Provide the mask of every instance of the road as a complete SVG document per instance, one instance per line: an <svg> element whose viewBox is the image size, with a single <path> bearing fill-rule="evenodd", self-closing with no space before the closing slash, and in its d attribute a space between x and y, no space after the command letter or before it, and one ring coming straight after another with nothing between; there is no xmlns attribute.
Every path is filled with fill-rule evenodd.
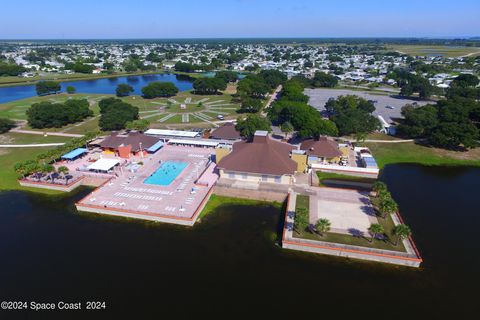
<svg viewBox="0 0 480 320"><path fill-rule="evenodd" d="M0 145L0 148L26 148L37 147L41 147L60 146L65 144L63 143L46 143L44 144L22 144L14 145L10 144L4 145Z"/></svg>

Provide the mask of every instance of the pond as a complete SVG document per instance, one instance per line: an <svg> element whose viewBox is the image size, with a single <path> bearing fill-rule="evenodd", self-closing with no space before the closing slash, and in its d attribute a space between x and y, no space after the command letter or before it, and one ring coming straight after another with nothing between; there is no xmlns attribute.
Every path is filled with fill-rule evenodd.
<svg viewBox="0 0 480 320"><path fill-rule="evenodd" d="M74 86L76 89L76 93L107 94L115 94L115 90L118 84L126 83L133 87L135 91L133 94L141 95L141 88L154 81L171 82L175 84L180 91L185 91L193 89L193 78L184 75L166 74L149 74L147 75L131 76L86 80L70 81L61 83L62 91L64 92L67 86ZM24 86L0 87L0 103L4 103L36 96L35 85Z"/></svg>
<svg viewBox="0 0 480 320"><path fill-rule="evenodd" d="M207 314L223 315L265 315L269 318L304 315L361 319L368 317L443 319L451 317L457 319L474 318L478 307L478 292L480 261L478 198L480 168L434 168L409 165L391 165L386 168L382 176L400 205L403 217L413 230L416 242L425 261L421 269L415 269L284 250L279 247L276 239L282 228L282 213L272 206L249 207L241 206L224 206L191 229L183 227L99 216L75 211L74 203L91 190L83 189L74 194L60 197L43 196L24 192L0 192L0 279L2 300L17 299L29 301L106 301L107 311L89 312L89 316L147 318ZM43 316L60 314L43 312Z"/></svg>

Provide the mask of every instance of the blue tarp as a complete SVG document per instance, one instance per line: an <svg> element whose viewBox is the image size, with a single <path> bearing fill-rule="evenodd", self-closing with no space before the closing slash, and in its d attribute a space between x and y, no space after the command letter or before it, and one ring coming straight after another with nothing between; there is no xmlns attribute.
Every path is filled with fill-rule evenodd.
<svg viewBox="0 0 480 320"><path fill-rule="evenodd" d="M73 150L66 154L61 157L63 159L71 160L74 159L79 156L87 152L87 149L85 148L78 148L74 150Z"/></svg>
<svg viewBox="0 0 480 320"><path fill-rule="evenodd" d="M161 148L164 144L162 141L159 141L153 145L149 148L146 150L149 152L153 152L151 153L155 152Z"/></svg>

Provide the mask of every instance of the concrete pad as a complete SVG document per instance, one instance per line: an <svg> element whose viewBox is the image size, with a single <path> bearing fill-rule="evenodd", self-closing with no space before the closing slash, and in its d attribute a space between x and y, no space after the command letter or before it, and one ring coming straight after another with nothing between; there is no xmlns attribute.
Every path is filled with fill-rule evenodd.
<svg viewBox="0 0 480 320"><path fill-rule="evenodd" d="M368 198L368 193L356 190L351 190L336 188L315 188L317 194L310 196L310 223L315 224L321 218L327 218L331 223L331 232L349 234L368 235L368 229L372 223L376 223L377 221L374 210Z"/></svg>

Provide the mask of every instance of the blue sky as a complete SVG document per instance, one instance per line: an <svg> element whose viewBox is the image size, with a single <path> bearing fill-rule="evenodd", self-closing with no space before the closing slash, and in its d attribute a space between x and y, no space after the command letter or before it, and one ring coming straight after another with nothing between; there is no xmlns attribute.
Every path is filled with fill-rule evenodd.
<svg viewBox="0 0 480 320"><path fill-rule="evenodd" d="M2 15L0 22L0 39L11 39L138 38L207 38L238 37L439 37L480 36L480 0L403 0L397 1L381 0L308 0L221 0L156 0L91 0L71 1L49 0L24 0L22 1L1 1Z"/></svg>

